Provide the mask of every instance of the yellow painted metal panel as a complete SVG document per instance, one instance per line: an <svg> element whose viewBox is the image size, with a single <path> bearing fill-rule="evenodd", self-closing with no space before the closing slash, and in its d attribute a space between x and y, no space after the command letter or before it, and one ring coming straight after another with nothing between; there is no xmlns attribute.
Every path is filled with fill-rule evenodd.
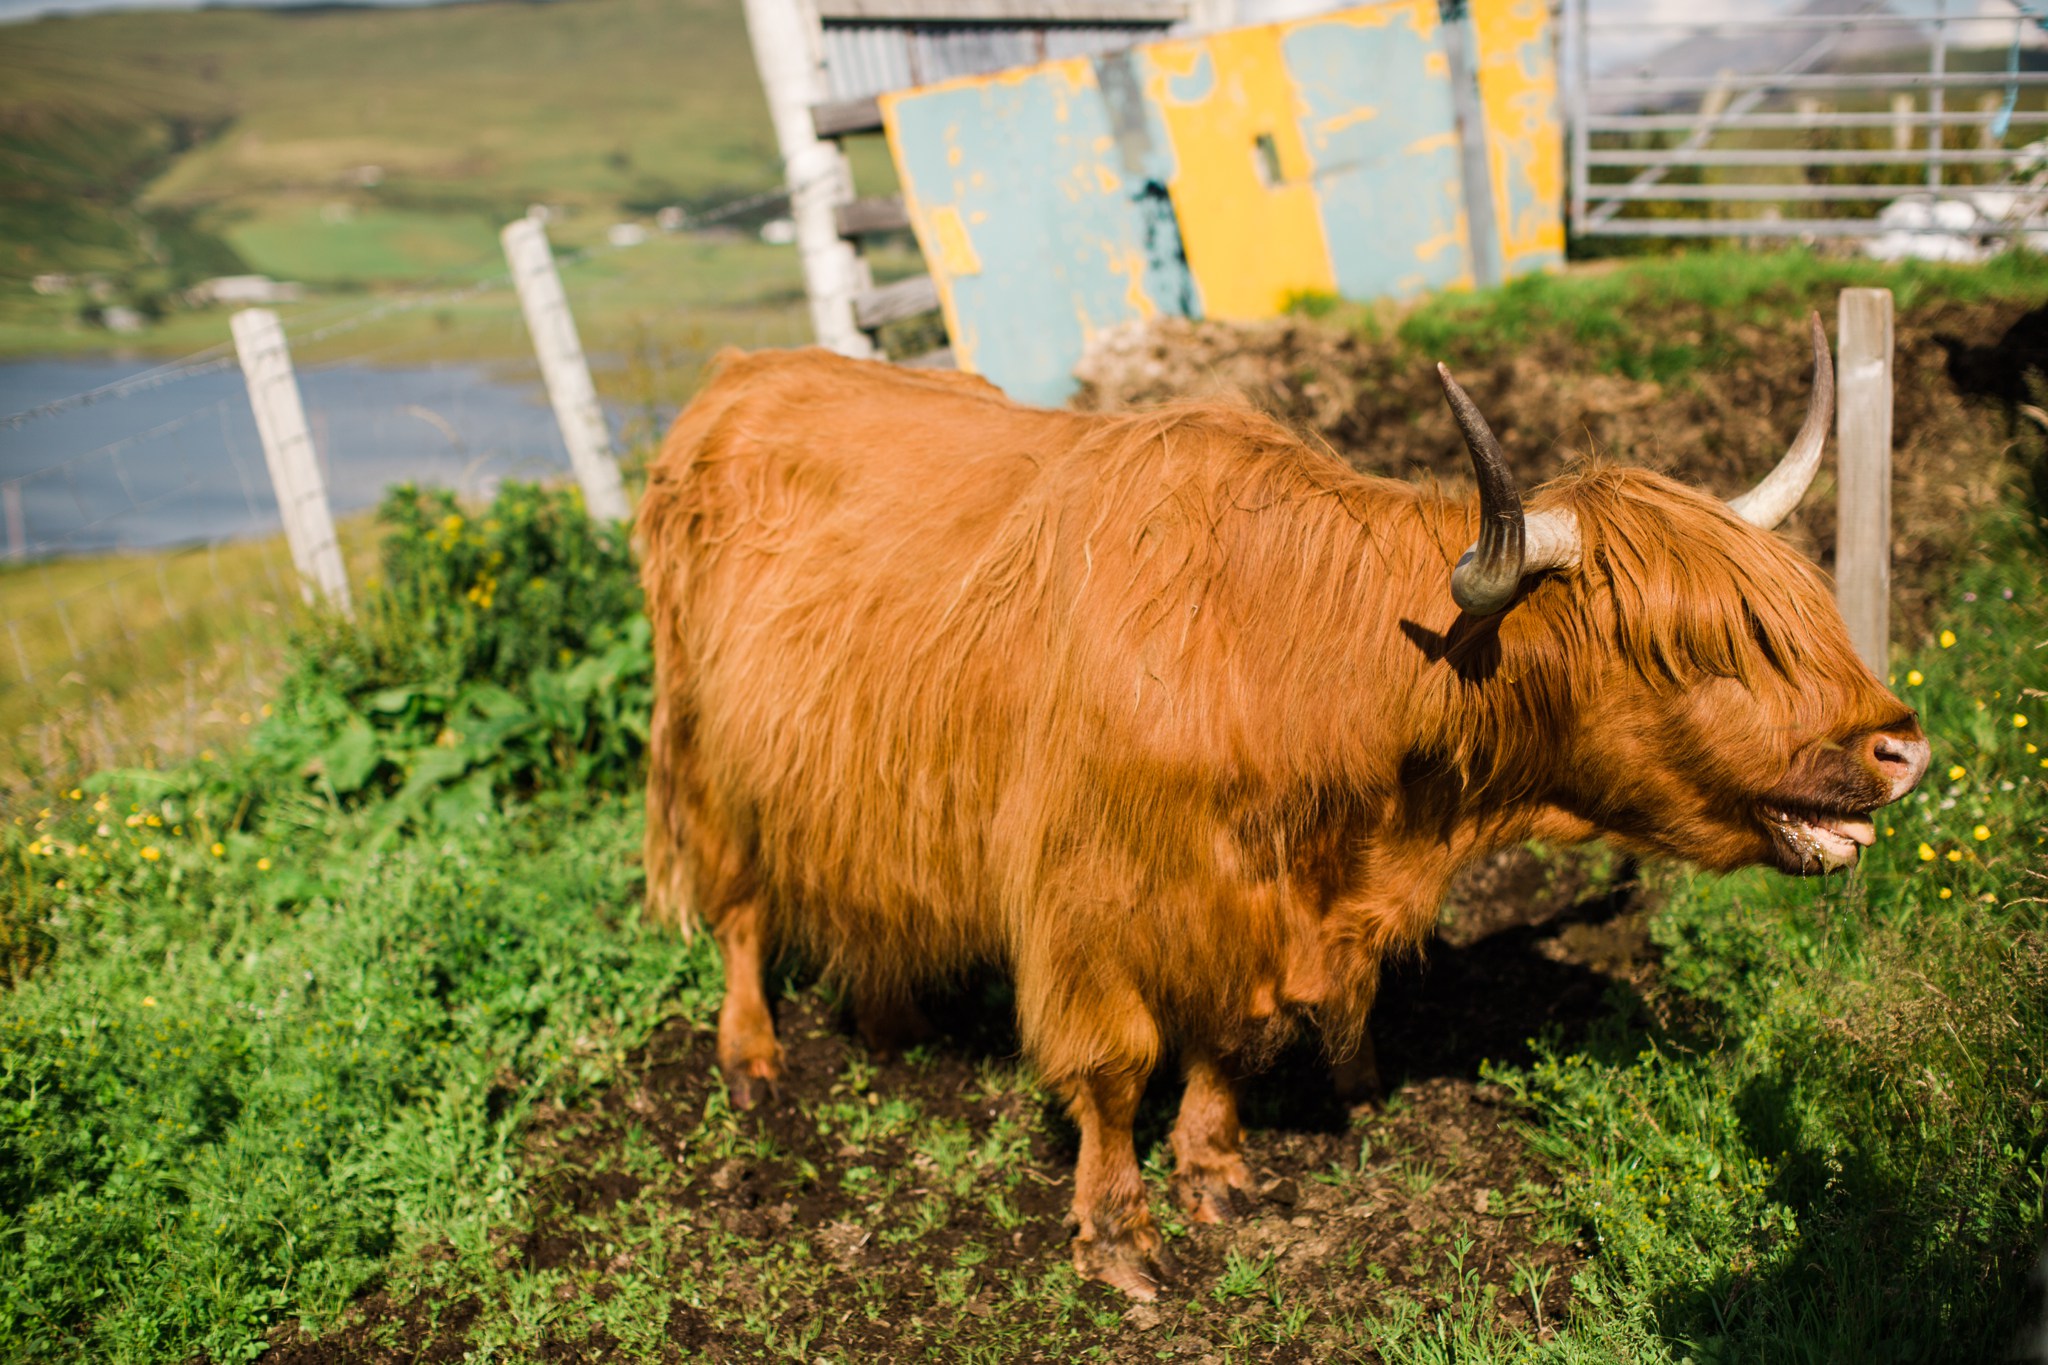
<svg viewBox="0 0 2048 1365"><path fill-rule="evenodd" d="M1565 242L1563 215L1564 157L1556 69L1546 0L1472 0L1471 13L1480 52L1478 79L1487 126L1488 147L1506 276L1562 264Z"/></svg>
<svg viewBox="0 0 2048 1365"><path fill-rule="evenodd" d="M1153 44L1140 49L1146 69L1145 90L1167 129L1177 169L1170 186L1189 265L1209 317L1257 318L1277 315L1290 293L1335 291L1335 278L1301 128L1302 103L1288 76L1281 48L1283 26L1263 26ZM1277 166L1262 167L1260 140L1264 139Z"/></svg>

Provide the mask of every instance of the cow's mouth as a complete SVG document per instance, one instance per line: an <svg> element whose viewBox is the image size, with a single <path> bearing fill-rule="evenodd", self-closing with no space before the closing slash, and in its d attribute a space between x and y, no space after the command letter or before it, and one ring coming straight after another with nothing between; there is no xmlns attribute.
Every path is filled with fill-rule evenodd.
<svg viewBox="0 0 2048 1365"><path fill-rule="evenodd" d="M1785 857L1788 872L1828 872L1855 864L1862 848L1875 843L1875 828L1869 813L1832 812L1767 805L1760 811Z"/></svg>

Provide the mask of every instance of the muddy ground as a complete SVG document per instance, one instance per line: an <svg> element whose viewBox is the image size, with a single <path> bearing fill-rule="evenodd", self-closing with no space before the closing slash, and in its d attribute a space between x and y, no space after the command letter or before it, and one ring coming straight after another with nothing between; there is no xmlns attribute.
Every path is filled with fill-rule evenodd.
<svg viewBox="0 0 2048 1365"><path fill-rule="evenodd" d="M479 1292L371 1293L321 1337L281 1329L269 1365L457 1361L503 1335L506 1284L546 1300L545 1320L531 1336L544 1360L756 1360L1069 1359L1098 1348L1109 1360L1374 1358L1385 1324L1451 1319L1547 1334L1562 1317L1586 1247L1551 1215L1553 1181L1516 1134L1513 1102L1481 1076L1482 1062L1525 1057L1527 1039L1549 1031L1573 1040L1649 979L1642 909L1628 869L1516 850L1465 875L1427 958L1391 972L1375 1028L1388 1090L1381 1103L1348 1107L1335 1098L1321 1057L1304 1047L1247 1088L1247 1157L1262 1186L1256 1211L1232 1226L1185 1227L1165 1202L1164 1140L1178 1095L1163 1079L1148 1094L1138 1136L1181 1280L1149 1306L1072 1275L1066 1222L1076 1133L1022 1063L1000 982L985 982L931 1005L939 1039L898 1059L876 1060L819 987L790 982L779 1007L790 1068L778 1102L759 1115L733 1115L714 1073L709 1019L671 1019L594 1104L536 1116L520 1158L535 1181L532 1225L501 1246L495 1283Z"/></svg>

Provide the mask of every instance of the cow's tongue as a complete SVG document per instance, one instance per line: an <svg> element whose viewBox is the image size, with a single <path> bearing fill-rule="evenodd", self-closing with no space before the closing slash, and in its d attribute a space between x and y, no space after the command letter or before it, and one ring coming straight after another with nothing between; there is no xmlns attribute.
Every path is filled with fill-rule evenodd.
<svg viewBox="0 0 2048 1365"><path fill-rule="evenodd" d="M1868 817L1846 817L1827 822L1823 827L1846 837L1859 846L1868 847L1875 843L1875 831L1873 821Z"/></svg>

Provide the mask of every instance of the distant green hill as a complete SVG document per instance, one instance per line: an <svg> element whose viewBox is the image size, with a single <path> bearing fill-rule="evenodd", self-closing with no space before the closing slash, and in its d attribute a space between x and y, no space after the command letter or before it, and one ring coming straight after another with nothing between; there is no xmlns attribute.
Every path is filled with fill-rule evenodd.
<svg viewBox="0 0 2048 1365"><path fill-rule="evenodd" d="M243 269L347 289L424 278L495 256L494 228L535 200L583 211L589 226L670 203L702 205L775 184L779 167L737 0L554 0L412 9L227 10L56 18L0 29L0 308L14 323L52 305L29 294L29 278L42 272L103 273L123 298L146 304L201 277Z"/></svg>

